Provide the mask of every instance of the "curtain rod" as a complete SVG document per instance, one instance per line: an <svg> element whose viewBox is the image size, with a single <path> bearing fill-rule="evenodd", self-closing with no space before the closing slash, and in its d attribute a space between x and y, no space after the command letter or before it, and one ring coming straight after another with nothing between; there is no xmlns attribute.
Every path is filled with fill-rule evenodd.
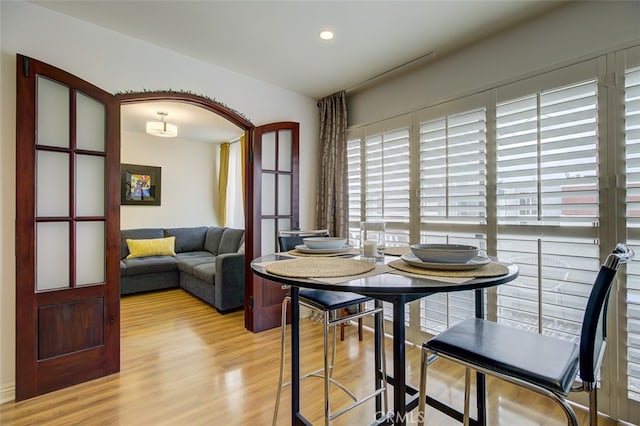
<svg viewBox="0 0 640 426"><path fill-rule="evenodd" d="M375 82L383 79L388 78L395 74L405 70L408 68L416 66L422 64L422 63L432 59L435 55L435 51L430 51L430 52L383 72L364 81L346 90L347 93L351 92L369 85Z"/></svg>

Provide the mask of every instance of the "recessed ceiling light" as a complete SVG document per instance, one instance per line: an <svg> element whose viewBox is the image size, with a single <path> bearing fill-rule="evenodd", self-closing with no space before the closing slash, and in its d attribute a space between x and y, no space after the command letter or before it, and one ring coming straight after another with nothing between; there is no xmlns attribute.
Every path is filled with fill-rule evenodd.
<svg viewBox="0 0 640 426"><path fill-rule="evenodd" d="M332 31L328 30L322 30L319 35L321 39L325 40L329 40L333 39L334 35L334 34Z"/></svg>

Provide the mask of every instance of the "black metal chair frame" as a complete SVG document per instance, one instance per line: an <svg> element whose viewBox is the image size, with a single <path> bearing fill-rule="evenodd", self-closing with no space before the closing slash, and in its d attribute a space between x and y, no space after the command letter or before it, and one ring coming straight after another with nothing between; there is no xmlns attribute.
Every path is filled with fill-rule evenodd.
<svg viewBox="0 0 640 426"><path fill-rule="evenodd" d="M293 250L298 245L302 245L305 237L310 236L316 237L329 236L328 230L314 230L310 231L284 231L287 233L278 237L280 251L286 251ZM358 336L359 340L363 341L363 321L362 317L357 318ZM345 325L349 325L349 322L342 322L340 325L340 340L344 342L345 330ZM348 310L361 310L365 307L363 305L353 306L354 305L344 308Z"/></svg>
<svg viewBox="0 0 640 426"><path fill-rule="evenodd" d="M364 303L374 299L354 293L307 289L299 289L299 305L321 314L324 331L324 363L323 367L300 377L300 381L310 377L324 378L324 409L325 425L329 425L332 420L367 401L379 395L383 395L384 412L388 413L388 407L386 363L384 344L382 346L381 356L382 372L382 386L375 389L373 393L362 397L357 396L341 383L332 377L335 363L337 340L337 325L342 325L353 320L361 321L364 316L383 314L382 302L376 300L373 308L364 308ZM281 358L278 388L272 425L276 424L282 390L286 386L290 385L290 382L284 383L284 378L287 314L287 307L291 300L290 296L285 296L282 305L281 332ZM332 383L347 394L353 402L332 414L330 402L330 387ZM279 236L280 251L287 251L301 243L302 237L298 236ZM329 337L330 329L333 329L333 339L331 363L328 358L329 348ZM359 307L354 313L346 313L345 308L355 306ZM384 320L380 318L380 326L384 337Z"/></svg>
<svg viewBox="0 0 640 426"><path fill-rule="evenodd" d="M608 298L618 267L634 258L634 250L619 242L601 267L592 288L584 314L579 344L477 318L470 318L454 325L423 344L421 360L420 385L420 398L418 418L420 425L424 424L427 374L427 366L439 356L465 366L465 394L463 423L469 425L470 379L472 370L494 376L551 398L561 406L570 425L578 425L576 414L566 399L570 391L586 391L589 396L589 425L597 425L597 392L598 376L606 345L606 315ZM542 352L549 351L556 357L553 369L526 353L526 347L544 348ZM579 384L574 385L576 376L580 378ZM511 341L511 345L500 344Z"/></svg>

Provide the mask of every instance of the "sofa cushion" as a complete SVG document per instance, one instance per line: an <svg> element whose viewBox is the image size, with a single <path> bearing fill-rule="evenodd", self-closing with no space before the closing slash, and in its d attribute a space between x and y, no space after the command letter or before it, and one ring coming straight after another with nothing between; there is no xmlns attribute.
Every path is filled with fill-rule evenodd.
<svg viewBox="0 0 640 426"><path fill-rule="evenodd" d="M126 239L141 239L162 238L165 236L162 228L146 228L142 229L130 229L121 231L121 260L127 257L129 253L128 247L126 243Z"/></svg>
<svg viewBox="0 0 640 426"><path fill-rule="evenodd" d="M204 249L205 239L208 227L190 227L186 228L168 228L164 230L164 237L176 236L176 240L175 249L176 253L190 252L195 251L201 251Z"/></svg>
<svg viewBox="0 0 640 426"><path fill-rule="evenodd" d="M226 228L224 227L214 227L209 228L206 234L205 244L204 245L204 249L214 255L217 255L219 250L220 241L224 232Z"/></svg>
<svg viewBox="0 0 640 426"><path fill-rule="evenodd" d="M226 228L224 232L220 241L220 245L218 249L218 254L227 253L233 253L237 252L244 240L244 230L231 228Z"/></svg>
<svg viewBox="0 0 640 426"><path fill-rule="evenodd" d="M214 285L215 273L215 261L210 263L206 263L195 266L193 269L192 275L201 280Z"/></svg>
<svg viewBox="0 0 640 426"><path fill-rule="evenodd" d="M177 254L176 258L178 262L178 268L179 270L193 275L193 267L206 263L215 263L215 256L207 251L194 251L196 252L183 253Z"/></svg>
<svg viewBox="0 0 640 426"><path fill-rule="evenodd" d="M125 259L122 261L126 266L126 275L131 276L150 273L174 271L178 269L177 261L175 257L171 256L153 256L149 257L142 257L129 259Z"/></svg>
<svg viewBox="0 0 640 426"><path fill-rule="evenodd" d="M174 250L175 244L175 237L168 237L166 238L140 239L127 239L126 242L129 250L129 254L126 258L128 259L140 257L159 256L175 256L176 254Z"/></svg>

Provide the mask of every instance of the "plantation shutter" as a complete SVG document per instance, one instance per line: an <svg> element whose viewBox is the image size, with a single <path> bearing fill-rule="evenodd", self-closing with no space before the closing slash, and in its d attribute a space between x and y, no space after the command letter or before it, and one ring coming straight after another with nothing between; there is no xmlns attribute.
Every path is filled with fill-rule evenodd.
<svg viewBox="0 0 640 426"><path fill-rule="evenodd" d="M637 248L640 244L640 67L625 71L625 85L624 85L626 164L626 210L628 242ZM626 301L627 343L627 390L628 398L640 402L640 262L635 261L627 266L627 297Z"/></svg>
<svg viewBox="0 0 640 426"><path fill-rule="evenodd" d="M410 178L409 149L409 126L395 129L383 131L375 134L365 135L364 142L364 216L363 220L384 220L386 224L386 240L388 244L409 243L409 182Z"/></svg>
<svg viewBox="0 0 640 426"><path fill-rule="evenodd" d="M421 243L446 243L475 245L486 251L487 193L486 111L484 107L444 117L430 118L420 122L420 203ZM434 335L459 321L474 315L474 296L472 291L441 293L420 300L420 330Z"/></svg>
<svg viewBox="0 0 640 426"><path fill-rule="evenodd" d="M349 232L353 242L359 245L359 222L367 220L381 220L386 222L386 244L392 246L409 244L410 191L410 150L409 146L410 122L404 120L389 120L379 124L350 132L347 151L349 184ZM385 319L392 321L392 304L383 303ZM409 325L409 311L405 312L405 325Z"/></svg>
<svg viewBox="0 0 640 426"><path fill-rule="evenodd" d="M595 78L582 82L540 91L516 98L499 101L496 106L496 192L498 236L498 256L516 261L520 269L520 278L512 283L498 287L498 321L575 341L578 337L584 309L599 263L598 228L599 223L598 172L598 86Z"/></svg>
<svg viewBox="0 0 640 426"><path fill-rule="evenodd" d="M364 179L365 203L364 220L384 220L386 224L385 238L387 245L395 245L409 242L409 184L410 176L409 153L409 127L407 126L365 136L364 143L365 168ZM392 307L391 303L383 302L384 318L392 322ZM405 314L405 326L409 326L409 310Z"/></svg>
<svg viewBox="0 0 640 426"><path fill-rule="evenodd" d="M349 238L351 244L359 245L359 224L361 220L362 182L362 172L363 168L361 142L360 138L350 137L347 142L348 203Z"/></svg>

